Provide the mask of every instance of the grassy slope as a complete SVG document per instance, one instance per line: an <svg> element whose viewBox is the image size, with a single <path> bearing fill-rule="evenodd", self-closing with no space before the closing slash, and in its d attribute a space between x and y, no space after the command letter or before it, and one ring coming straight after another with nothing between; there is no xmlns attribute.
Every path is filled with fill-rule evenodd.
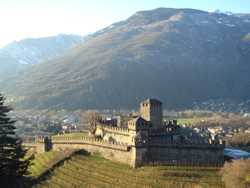
<svg viewBox="0 0 250 188"><path fill-rule="evenodd" d="M34 187L130 187L173 187L171 188L178 187L190 188L197 187L224 187L224 184L221 180L218 167L190 167L168 166L151 167L147 166L135 169L131 169L128 165L112 161L106 159L82 155L75 155L72 159L65 162L63 166L55 169L54 172L48 175L45 180L33 186Z"/></svg>
<svg viewBox="0 0 250 188"><path fill-rule="evenodd" d="M29 169L27 170L30 172L29 177L34 178L38 177L39 175L50 168L59 161L60 157L58 156L61 155L57 152L54 152L50 151L45 153L35 155L35 159L32 161L33 165L30 165ZM28 158L28 153L27 156Z"/></svg>
<svg viewBox="0 0 250 188"><path fill-rule="evenodd" d="M70 134L65 134L53 136L56 137L89 137L89 133L68 133Z"/></svg>

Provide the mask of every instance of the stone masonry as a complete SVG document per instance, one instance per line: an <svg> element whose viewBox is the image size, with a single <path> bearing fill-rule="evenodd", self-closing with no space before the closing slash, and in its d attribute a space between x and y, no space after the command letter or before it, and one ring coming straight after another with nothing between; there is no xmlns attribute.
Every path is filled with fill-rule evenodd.
<svg viewBox="0 0 250 188"><path fill-rule="evenodd" d="M162 111L162 102L155 99L149 99L141 103L141 116L137 117L133 117L121 118L122 121L119 121L119 127L108 126L101 122L97 122L94 128L96 129L96 133L102 136L101 140L90 138L63 137L39 138L36 139L36 152L41 153L51 150L64 150L68 148L73 148L77 150L83 150L87 153L128 164L134 168L143 165L144 162L167 161L192 162L219 163L224 163L224 157L225 141L219 141L217 135L212 135L212 138L194 137L185 137L181 136L181 129L176 120L165 123L163 122ZM28 148L35 148L34 144L31 145L24 143L24 146Z"/></svg>

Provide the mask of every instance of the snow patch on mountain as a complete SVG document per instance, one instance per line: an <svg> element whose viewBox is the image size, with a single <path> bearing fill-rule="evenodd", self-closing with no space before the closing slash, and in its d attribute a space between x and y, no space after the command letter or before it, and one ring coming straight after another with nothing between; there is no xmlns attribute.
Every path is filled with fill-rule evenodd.
<svg viewBox="0 0 250 188"><path fill-rule="evenodd" d="M38 64L62 54L71 46L76 43L83 40L86 36L71 35L59 34L60 35L50 37L40 38L30 38L22 39L20 42L14 41L1 49L0 50L0 77L10 76L20 70L24 68L28 67L32 65Z"/></svg>
<svg viewBox="0 0 250 188"><path fill-rule="evenodd" d="M28 64L26 61L20 60L19 59L19 64Z"/></svg>
<svg viewBox="0 0 250 188"><path fill-rule="evenodd" d="M216 8L213 9L207 12L212 13L216 13L229 15L233 15L235 14L229 11L223 12L218 9L214 9Z"/></svg>

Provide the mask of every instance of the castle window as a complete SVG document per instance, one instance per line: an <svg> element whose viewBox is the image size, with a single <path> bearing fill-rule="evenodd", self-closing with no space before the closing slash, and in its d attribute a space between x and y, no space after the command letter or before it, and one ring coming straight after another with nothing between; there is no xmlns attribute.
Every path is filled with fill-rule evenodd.
<svg viewBox="0 0 250 188"><path fill-rule="evenodd" d="M148 106L148 104L145 105Z"/></svg>

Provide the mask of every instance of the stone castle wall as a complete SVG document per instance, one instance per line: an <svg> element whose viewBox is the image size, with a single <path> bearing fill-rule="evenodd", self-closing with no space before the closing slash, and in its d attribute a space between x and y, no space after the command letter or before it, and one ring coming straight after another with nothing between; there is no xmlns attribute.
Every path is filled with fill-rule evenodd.
<svg viewBox="0 0 250 188"><path fill-rule="evenodd" d="M29 151L36 151L37 149L37 143L35 142L22 142L22 147L23 145L24 149L27 149Z"/></svg>
<svg viewBox="0 0 250 188"><path fill-rule="evenodd" d="M132 152L131 148L129 148L127 144L123 143L114 142L105 140L101 140L90 138L84 138L86 137L80 138L71 138L73 137L64 138L56 137L51 139L52 146L52 150L56 151L60 151L65 149L66 148L73 148L79 150L83 150L92 155L105 158L112 160L117 161L131 165L132 156Z"/></svg>
<svg viewBox="0 0 250 188"><path fill-rule="evenodd" d="M137 146L136 161L136 166L141 166L144 162L167 161L189 162L220 163L224 163L224 156L225 142L221 141L211 140L210 138L209 142L201 141L200 142L194 141L188 141L186 140L182 141L180 140L172 142L168 142L165 140L160 141L158 140L142 140L138 141L138 140L133 143Z"/></svg>
<svg viewBox="0 0 250 188"><path fill-rule="evenodd" d="M116 142L105 140L101 140L92 138L80 137L53 137L49 138L39 137L36 139L37 153L42 153L51 150L55 151L59 151L66 150L67 148L86 151L84 152L89 153L92 155L105 158L116 161L128 164L132 166L133 167L134 166L132 162L133 161L132 156L133 150L134 148L128 146L127 143L120 142ZM35 146L33 142L32 146ZM27 147L29 147L28 144Z"/></svg>
<svg viewBox="0 0 250 188"><path fill-rule="evenodd" d="M128 122L129 121L133 119L133 116L118 116L117 119L117 127L126 126L127 128Z"/></svg>
<svg viewBox="0 0 250 188"><path fill-rule="evenodd" d="M104 128L103 133L103 139L106 140L118 142L121 142L130 143L130 134L129 129L124 128L112 127L107 126L107 127Z"/></svg>
<svg viewBox="0 0 250 188"><path fill-rule="evenodd" d="M77 150L83 150L93 155L128 164L132 167L142 166L144 162L167 161L190 162L222 163L224 162L224 154L225 142L215 140L203 141L196 141L178 140L173 142L164 140L156 140L152 139L148 140L135 140L130 146L126 143L109 141L107 140L100 140L92 138L80 137L57 137L47 138L41 137L36 139L36 143L27 143L24 147L29 147L34 149L35 145L37 148L37 152L42 153L50 150L59 151L64 150L68 148L73 148Z"/></svg>

